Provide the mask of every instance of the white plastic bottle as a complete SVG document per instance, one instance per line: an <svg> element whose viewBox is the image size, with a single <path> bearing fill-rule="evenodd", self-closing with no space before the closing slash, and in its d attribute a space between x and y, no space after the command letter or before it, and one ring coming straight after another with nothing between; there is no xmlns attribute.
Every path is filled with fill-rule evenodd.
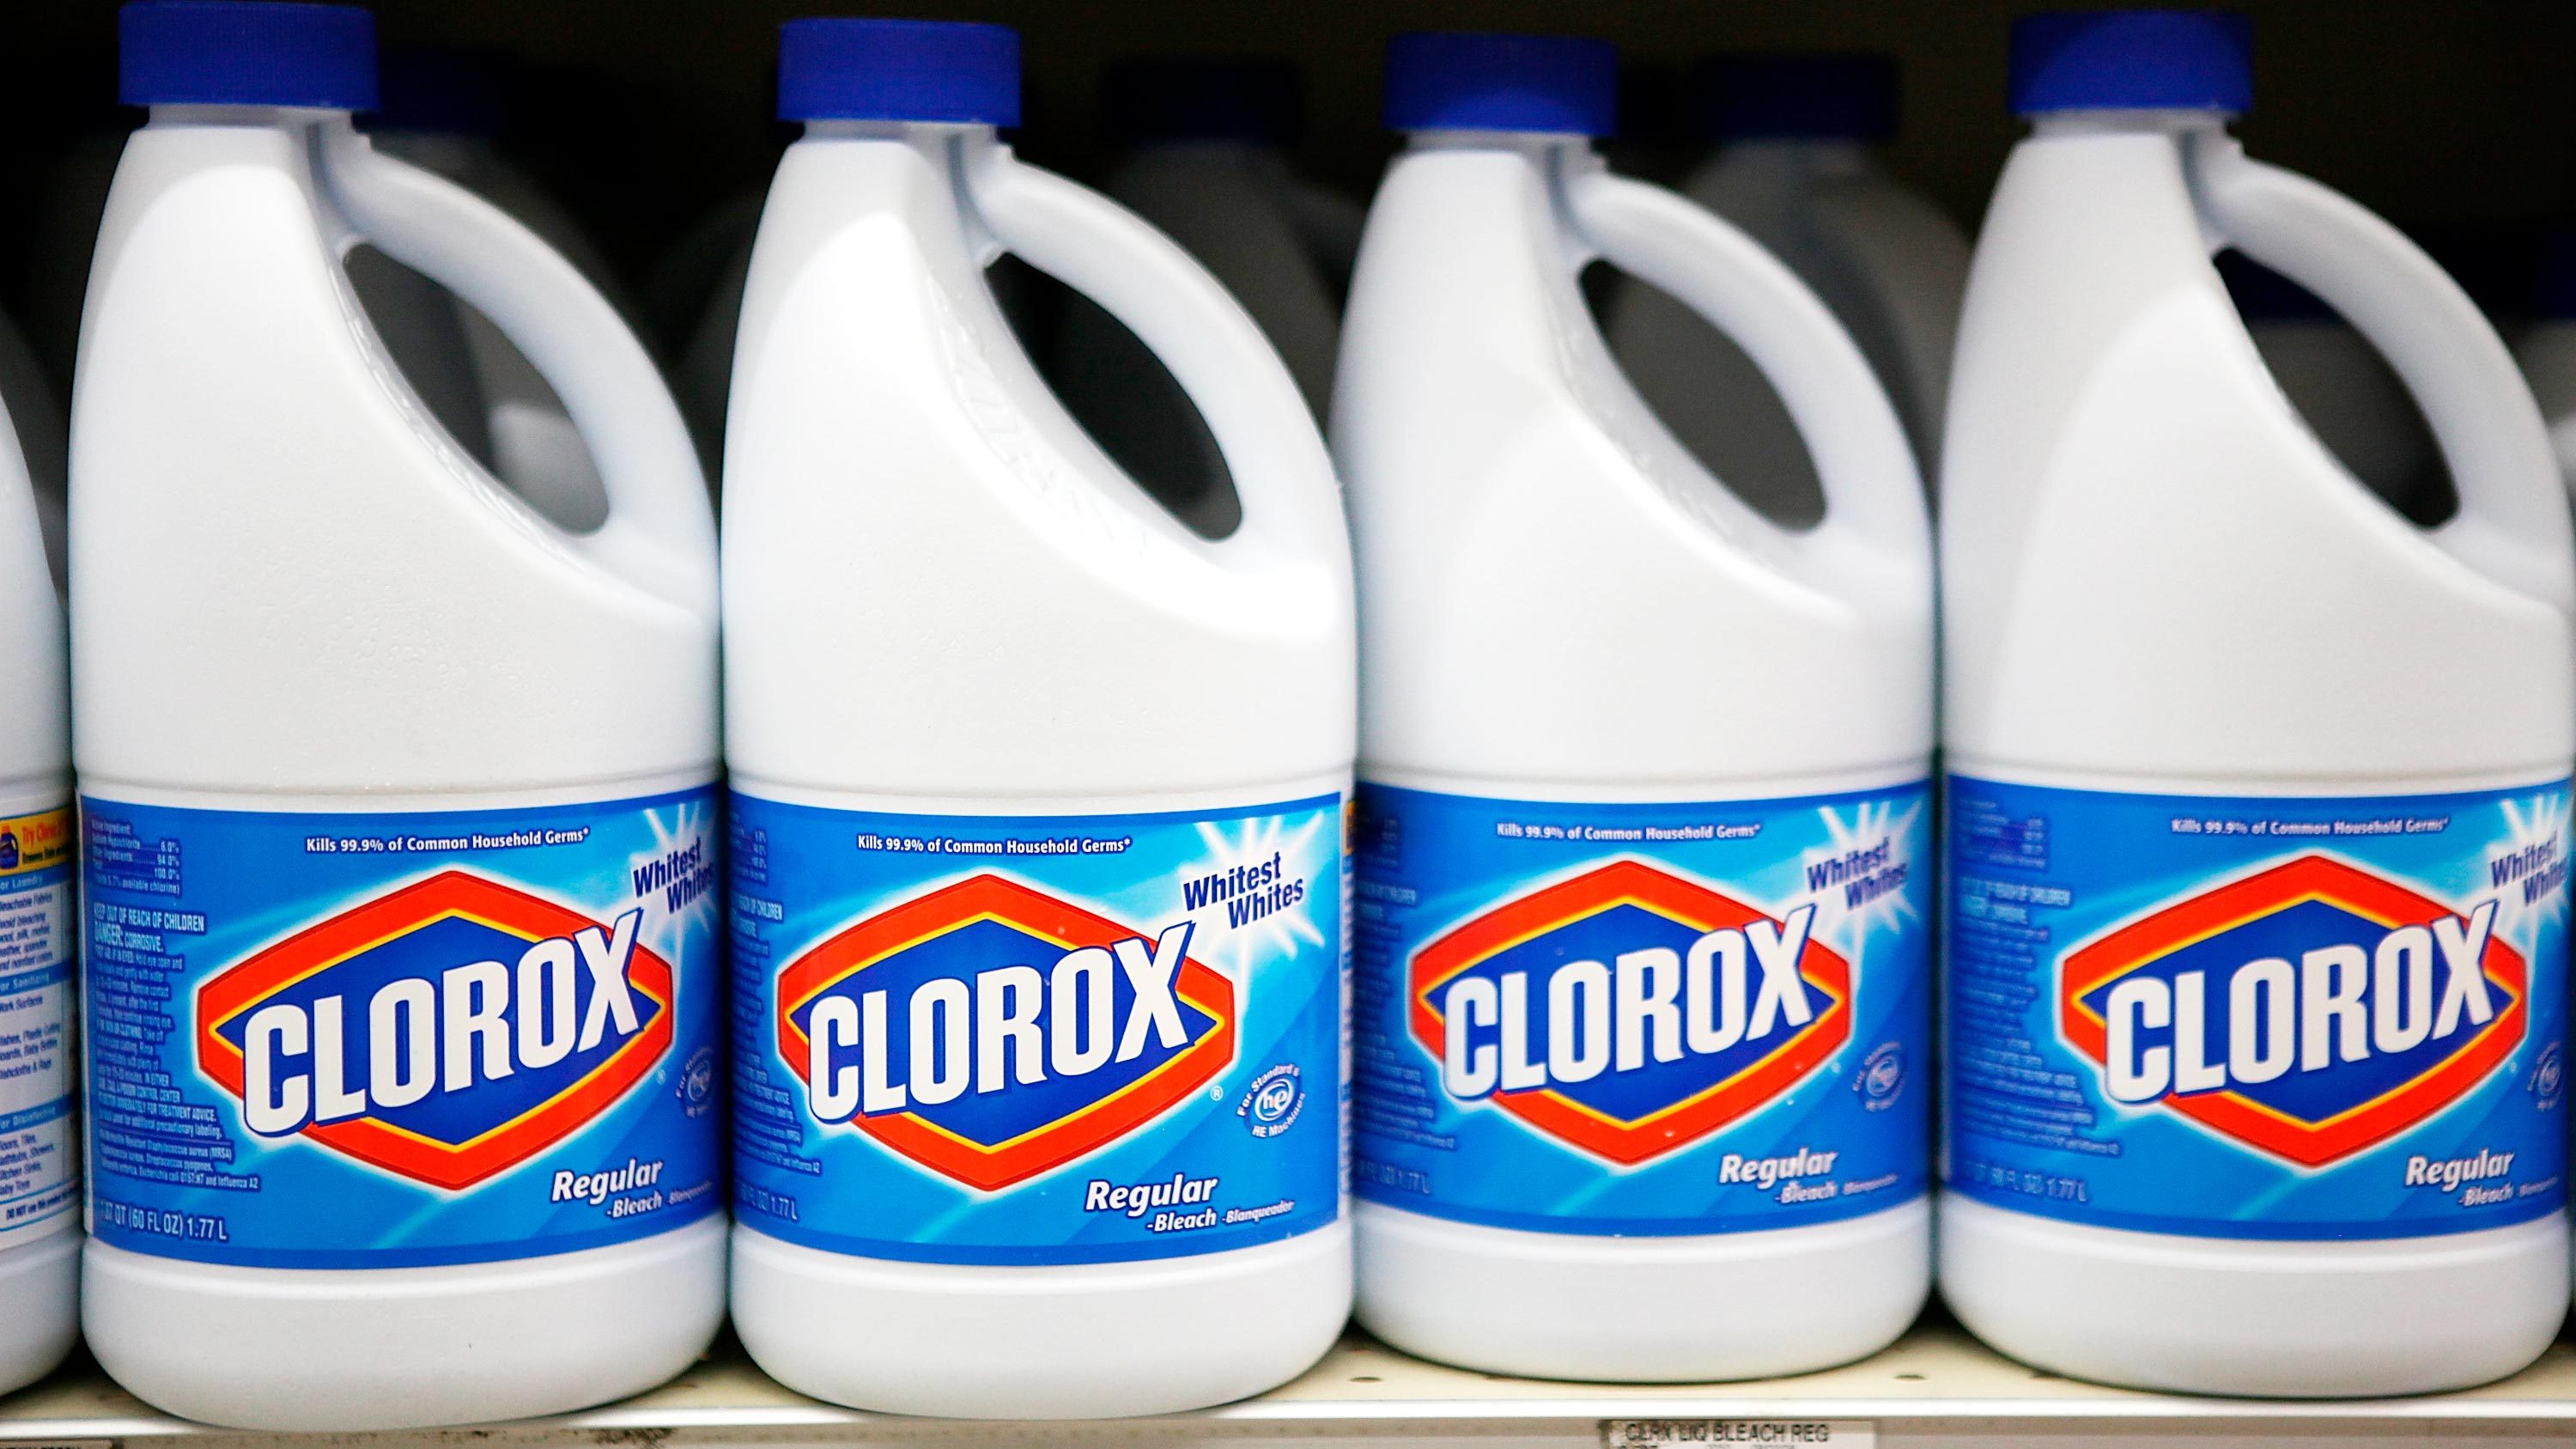
<svg viewBox="0 0 2576 1449"><path fill-rule="evenodd" d="M2232 252L2217 258L2220 274L2266 367L2299 416L2338 459L2378 495L2404 510L2433 482L2439 451L2417 417L2403 385L2369 341L2304 288Z"/></svg>
<svg viewBox="0 0 2576 1449"><path fill-rule="evenodd" d="M2453 1389L2514 1371L2546 1347L2566 1312L2564 1040L2569 772L2576 759L2576 568L2543 428L2503 346L2460 289L2397 231L2317 183L2248 159L2225 127L2249 102L2245 22L2216 13L2136 11L2026 19L2014 32L2014 104L2036 127L2011 155L1986 220L1963 319L1942 482L1947 866L1947 1120L1939 1277L1949 1304L1989 1344L2055 1372L2164 1389L2292 1397ZM2458 487L2457 515L2419 530L2370 493L2318 443L2271 381L2209 258L2228 245L2314 291L2378 345L2425 413Z"/></svg>
<svg viewBox="0 0 2576 1449"><path fill-rule="evenodd" d="M1713 56L1694 72L1694 110L1717 150L1682 182L1681 192L1733 223L1780 258L1825 301L1868 357L1903 419L1927 479L1937 458L1949 368L1969 259L1968 241L1954 221L1887 171L1880 154L1896 133L1898 86L1894 59L1870 54L1792 53ZM1774 518L1811 521L1820 503L1806 447L1751 360L1713 337L1679 302L1629 281L1617 290L1607 318L1612 351L1661 419L1732 488Z"/></svg>
<svg viewBox="0 0 2576 1449"><path fill-rule="evenodd" d="M1363 669L1354 1117L1361 1324L1401 1349L1490 1371L1636 1381L1794 1373L1869 1354L1904 1331L1929 1286L1931 568L1922 491L1897 417L1859 350L1812 292L1747 236L1672 192L1609 174L1591 146L1613 111L1613 52L1602 43L1518 35L1402 36L1389 51L1388 121L1410 136L1372 205L1356 271L1334 401L1334 444L1351 496L1362 599ZM1612 361L1575 280L1595 256L1683 298L1762 362L1812 444L1829 505L1816 529L1783 531L1725 490L1658 425Z"/></svg>
<svg viewBox="0 0 2576 1449"><path fill-rule="evenodd" d="M92 271L71 437L75 751L84 819L90 1214L82 1318L100 1364L145 1401L188 1418L264 1430L347 1432L553 1413L644 1389L688 1365L720 1325L724 1285L720 1142L715 550L706 494L684 426L644 351L571 265L506 215L445 180L376 153L349 120L374 100L373 26L365 11L335 6L140 0L121 11L122 96L151 113L122 158ZM599 460L612 506L588 535L556 529L477 467L435 425L370 330L338 267L363 238L491 316L545 374Z"/></svg>
<svg viewBox="0 0 2576 1449"><path fill-rule="evenodd" d="M451 431L478 443L494 474L555 523L578 532L597 526L609 504L594 464L564 406L534 367L488 318L413 272L380 264L352 271L361 297L405 372ZM382 107L367 129L378 150L436 173L474 192L525 225L605 290L610 271L572 218L493 144L507 111L506 78L499 58L471 50L396 49L385 58ZM447 407L428 388L439 385L458 400ZM387 318L408 309L436 313L428 318Z"/></svg>
<svg viewBox="0 0 2576 1449"><path fill-rule="evenodd" d="M1329 402L1341 306L1363 215L1356 203L1294 175L1286 157L1302 122L1299 77L1290 61L1258 57L1137 58L1113 63L1104 74L1104 106L1112 139L1126 152L1103 189L1186 248L1243 305L1279 352L1319 423ZM1218 536L1232 527L1238 512L1211 439L1175 388L1134 339L1096 307L1076 304L1062 321L1058 371L1066 399L1096 438L1194 527Z"/></svg>
<svg viewBox="0 0 2576 1449"><path fill-rule="evenodd" d="M782 29L780 115L806 128L782 159L759 229L735 356L723 510L736 1041L734 1324L757 1363L799 1392L889 1412L1006 1417L1117 1416L1176 1410L1258 1392L1306 1368L1340 1332L1351 1296L1342 1145L1344 820L1354 733L1352 609L1346 531L1327 454L1286 370L1245 313L1181 249L1111 201L1015 158L993 133L1018 117L1018 36L1004 26L804 19ZM1194 534L1117 472L1059 406L1006 326L983 271L1002 248L1097 300L1155 350L1207 417L1244 501L1243 525L1221 542Z"/></svg>
<svg viewBox="0 0 2576 1449"><path fill-rule="evenodd" d="M60 467L60 427L25 344L5 319L0 319L0 530L0 677L14 706L0 738L0 1306L0 1394L32 1381L60 1362L78 1336L80 1163L76 1105L74 863L64 618L59 589L59 532L46 523L47 503L59 504L59 476L48 490L35 477Z"/></svg>

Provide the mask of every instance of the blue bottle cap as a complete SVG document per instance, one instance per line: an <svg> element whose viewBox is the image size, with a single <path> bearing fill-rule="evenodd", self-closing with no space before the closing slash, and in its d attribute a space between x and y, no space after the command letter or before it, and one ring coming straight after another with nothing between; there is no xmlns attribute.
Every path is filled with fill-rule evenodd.
<svg viewBox="0 0 2576 1449"><path fill-rule="evenodd" d="M1569 37L1473 32L1416 32L1397 36L1388 47L1384 119L1393 130L1482 130L1606 136L1614 129L1617 91L1616 51L1609 42Z"/></svg>
<svg viewBox="0 0 2576 1449"><path fill-rule="evenodd" d="M1296 65L1279 57L1129 57L1111 62L1104 72L1104 109L1111 138L1124 145L1182 141L1233 141L1281 148L1294 142L1301 128L1301 87Z"/></svg>
<svg viewBox="0 0 2576 1449"><path fill-rule="evenodd" d="M225 105L284 106L356 111L373 109L377 101L375 25L370 12L351 6L260 0L128 0L119 13L119 98L126 105Z"/></svg>
<svg viewBox="0 0 2576 1449"><path fill-rule="evenodd" d="M1897 128L1898 72L1894 58L1877 53L1718 54L1700 63L1695 76L1696 112L1703 133L1714 140L1777 139L1842 140L1875 143L1891 140Z"/></svg>
<svg viewBox="0 0 2576 1449"><path fill-rule="evenodd" d="M506 60L498 53L469 47L396 47L385 50L380 61L381 102L373 129L484 137L498 135L509 115L509 78Z"/></svg>
<svg viewBox="0 0 2576 1449"><path fill-rule="evenodd" d="M994 24L886 19L799 19L783 24L780 32L778 118L785 121L860 120L1017 126L1021 109L1019 36L1013 28Z"/></svg>
<svg viewBox="0 0 2576 1449"><path fill-rule="evenodd" d="M2012 111L2022 117L2073 110L2184 109L2242 114L2250 108L2250 23L2243 14L2219 11L2124 10L2031 15L2015 22L2011 39L2010 94Z"/></svg>

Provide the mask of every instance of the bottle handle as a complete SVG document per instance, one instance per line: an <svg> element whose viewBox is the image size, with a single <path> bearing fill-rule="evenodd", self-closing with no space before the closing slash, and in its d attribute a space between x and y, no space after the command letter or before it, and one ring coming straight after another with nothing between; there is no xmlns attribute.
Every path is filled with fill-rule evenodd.
<svg viewBox="0 0 2576 1449"><path fill-rule="evenodd" d="M1213 548L1262 550L1301 560L1347 557L1347 537L1334 470L1312 418L1285 365L1239 303L1189 253L1130 211L1096 192L1016 158L1005 144L965 146L960 162L964 189L983 226L1002 247L1095 301L1156 354L1206 421L1242 504L1242 525Z"/></svg>
<svg viewBox="0 0 2576 1449"><path fill-rule="evenodd" d="M569 546L640 589L713 620L717 613L715 529L708 493L691 437L656 367L614 308L569 262L519 222L466 189L428 171L379 152L344 120L317 126L317 177L354 230L393 258L439 282L492 320L555 391L597 463L610 507L605 521L591 533L563 535Z"/></svg>
<svg viewBox="0 0 2576 1449"><path fill-rule="evenodd" d="M1895 409L1863 354L1820 299L1782 263L1735 226L1668 189L1623 178L1597 165L1566 176L1563 194L1584 240L1612 264L1664 291L1723 332L1744 351L1775 389L1810 453L1826 502L1826 516L1814 532L1817 539L1857 542L1885 565L1901 562L1928 578L1929 532L1920 474Z"/></svg>
<svg viewBox="0 0 2576 1449"><path fill-rule="evenodd" d="M2334 190L2303 176L2247 157L2235 139L2215 129L2189 136L2185 153L2194 196L2210 231L2251 258L2310 289L2338 311L2382 354L2421 408L2456 484L2458 512L2430 534L2448 553L2483 574L2563 609L2576 608L2576 572L2570 572L2570 516L2546 427L2526 382L2492 326L2456 282L2399 230Z"/></svg>

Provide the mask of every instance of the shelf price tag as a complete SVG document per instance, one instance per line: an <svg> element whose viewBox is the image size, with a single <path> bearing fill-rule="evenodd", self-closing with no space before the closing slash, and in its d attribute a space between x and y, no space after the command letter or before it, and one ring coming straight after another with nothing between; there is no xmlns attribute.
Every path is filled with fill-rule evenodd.
<svg viewBox="0 0 2576 1449"><path fill-rule="evenodd" d="M1603 1449L1685 1449L1689 1446L1707 1446L1711 1449L1875 1449L1875 1422L1848 1420L1745 1419L1617 1419L1602 1421Z"/></svg>

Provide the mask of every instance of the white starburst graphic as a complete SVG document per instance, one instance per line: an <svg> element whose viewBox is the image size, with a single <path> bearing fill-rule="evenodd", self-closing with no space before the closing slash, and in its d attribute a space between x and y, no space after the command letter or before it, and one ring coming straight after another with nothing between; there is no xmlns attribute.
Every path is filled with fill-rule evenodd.
<svg viewBox="0 0 2576 1449"><path fill-rule="evenodd" d="M651 849L629 856L629 874L666 859L694 844L704 842L706 868L713 867L712 810L705 802L692 801L644 812L653 837ZM722 889L708 889L691 894L677 910L669 909L670 890L653 891L654 910L648 913L648 919L659 917L665 924L672 942L684 938L697 924L715 925Z"/></svg>
<svg viewBox="0 0 2576 1449"><path fill-rule="evenodd" d="M1914 825L1923 807L1919 800L1904 807L1901 814L1894 802L1863 802L1852 809L1848 824L1839 810L1827 806L1818 812L1827 833L1827 844L1802 853L1800 885L1818 905L1813 935L1856 957L1874 930L1896 931L1918 916L1910 893L1902 888L1857 892L1862 898L1855 904L1850 886L1872 875L1883 879L1898 869L1910 873L1919 868L1910 848ZM1827 869L1885 845L1888 855L1867 872L1836 880Z"/></svg>
<svg viewBox="0 0 2576 1449"><path fill-rule="evenodd" d="M2567 850L2565 805L2555 793L2500 803L2507 834L2504 842L2490 850L2490 859L2499 860L2528 852L2533 868L2493 888L2498 903L2498 934L2510 933L2528 948L2546 923L2568 912L2568 892L2562 886L2541 890L2525 901L2525 881L2534 874L2563 870Z"/></svg>
<svg viewBox="0 0 2576 1449"><path fill-rule="evenodd" d="M1227 898L1212 898L1185 917L1193 924L1189 955L1240 980L1255 961L1292 958L1307 947L1325 944L1310 903L1318 892L1338 890L1338 876L1330 875L1325 830L1339 824L1328 815L1318 815L1291 829L1277 818L1249 818L1235 825L1203 823L1197 827L1206 853L1192 876L1222 877L1239 867L1252 874L1278 860L1278 879ZM1295 903L1264 910L1260 906L1292 883L1304 893Z"/></svg>

